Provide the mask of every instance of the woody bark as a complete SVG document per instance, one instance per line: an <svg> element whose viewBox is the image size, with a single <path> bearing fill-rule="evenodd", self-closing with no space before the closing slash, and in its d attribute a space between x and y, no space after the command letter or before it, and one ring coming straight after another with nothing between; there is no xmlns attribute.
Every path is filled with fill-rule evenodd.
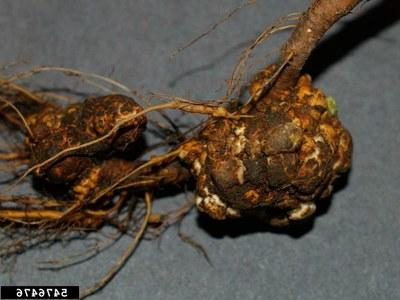
<svg viewBox="0 0 400 300"><path fill-rule="evenodd" d="M304 15L290 38L282 48L280 58L281 63L285 61L290 54L292 57L277 79L273 87L270 91L269 96L276 98L281 98L287 95L287 91L294 87L299 78L301 70L312 51L316 46L319 41L330 28L342 17L350 12L362 0L314 0L307 11Z"/></svg>

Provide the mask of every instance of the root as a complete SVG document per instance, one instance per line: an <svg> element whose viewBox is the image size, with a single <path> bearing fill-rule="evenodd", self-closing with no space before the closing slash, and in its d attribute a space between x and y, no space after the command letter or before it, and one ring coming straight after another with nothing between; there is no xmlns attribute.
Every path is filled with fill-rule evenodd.
<svg viewBox="0 0 400 300"><path fill-rule="evenodd" d="M52 199L37 198L33 197L11 196L0 196L0 219L3 223L7 221L11 224L23 224L28 225L33 228L40 228L44 230L49 231L60 228L70 231L84 229L97 229L105 222L112 219L120 209L127 198L127 193L122 190L119 197L111 207L107 206L103 203L95 207L89 206L84 206L85 203L78 201L71 202Z"/></svg>
<svg viewBox="0 0 400 300"><path fill-rule="evenodd" d="M30 91L26 88L11 81L0 78L0 86L3 88L19 93L36 102L41 104L44 102L43 99L38 96Z"/></svg>
<svg viewBox="0 0 400 300"><path fill-rule="evenodd" d="M200 243L195 240L190 236L186 234L181 231L181 227L179 225L178 234L179 238L185 243L192 247L202 255L210 266L214 266L213 265L206 250Z"/></svg>
<svg viewBox="0 0 400 300"><path fill-rule="evenodd" d="M105 241L99 244L98 243L85 249L84 251L73 254L63 258L49 260L43 261L38 262L38 268L41 270L60 270L75 265L92 258L109 248L119 240L124 234L120 231L114 236L109 238Z"/></svg>
<svg viewBox="0 0 400 300"><path fill-rule="evenodd" d="M74 103L78 102L74 99L70 97L62 95L52 92L47 92L39 91L35 93L41 96L45 99L48 100L48 99L51 100L51 99L68 103Z"/></svg>
<svg viewBox="0 0 400 300"><path fill-rule="evenodd" d="M80 299L83 299L102 289L116 274L126 262L135 250L140 241L144 234L148 224L149 219L151 214L152 198L152 194L146 191L145 196L146 210L146 214L144 218L141 226L135 238L132 242L127 249L116 263L105 275L92 286L84 290L80 296Z"/></svg>
<svg viewBox="0 0 400 300"><path fill-rule="evenodd" d="M177 55L186 49L190 47L206 36L213 32L218 27L227 21L235 14L242 9L248 6L252 5L256 3L256 0L247 0L242 3L227 14L220 20L216 23L209 29L203 33L199 35L185 45L177 49L170 55L170 59L174 59Z"/></svg>
<svg viewBox="0 0 400 300"><path fill-rule="evenodd" d="M153 227L149 227L148 232L154 235L159 236L169 227L174 224L181 222L186 215L193 209L194 205L194 201L187 201L177 209L164 213L156 213L152 214L149 223L153 224Z"/></svg>
<svg viewBox="0 0 400 300"><path fill-rule="evenodd" d="M295 28L297 24L288 24L288 22L298 21L301 13L292 13L285 17L279 19L272 25L268 27L256 38L252 44L242 51L239 60L235 66L228 84L227 90L224 99L226 100L232 97L233 94L240 89L241 85L242 78L246 72L247 66L247 62L255 48L266 40L270 36L275 33L289 29Z"/></svg>
<svg viewBox="0 0 400 300"><path fill-rule="evenodd" d="M7 163L4 163L0 164L0 172L15 172L19 167L28 165L30 161L29 159L18 159L20 160L11 161Z"/></svg>
<svg viewBox="0 0 400 300"><path fill-rule="evenodd" d="M252 44L242 51L238 62L235 66L230 79L228 81L228 85L225 96L221 99L223 103L232 97L235 91L239 92L241 87L241 82L247 68L247 62L255 48L264 42L269 37L273 34L282 31L295 28L302 14L297 12L296 12L279 19L272 25L267 27L254 41ZM254 0L249 0L242 3L230 12L208 30L198 36L185 45L177 49L171 54L170 58L173 59L181 52L188 48L209 34L222 24L228 20L241 9L253 4L257 1ZM287 53L285 61L284 59L280 64L282 68L287 64L286 58L292 59L291 58L293 54ZM275 77L264 86L266 86L271 83ZM287 24L294 21L296 24ZM279 73L283 69L280 69Z"/></svg>
<svg viewBox="0 0 400 300"><path fill-rule="evenodd" d="M26 154L24 154L17 152L10 152L6 153L0 153L0 160L6 161L10 161L22 159L27 157Z"/></svg>
<svg viewBox="0 0 400 300"><path fill-rule="evenodd" d="M0 195L0 204L9 203L10 203L27 206L44 206L47 208L54 208L66 206L64 201L48 198L38 198L26 196L14 196Z"/></svg>
<svg viewBox="0 0 400 300"><path fill-rule="evenodd" d="M63 213L58 211L50 210L28 210L24 211L11 209L5 210L7 209L4 209L0 210L0 218L16 222L22 222L23 219L35 220L52 219L60 219L63 215ZM28 223L32 224L32 221Z"/></svg>
<svg viewBox="0 0 400 300"><path fill-rule="evenodd" d="M16 238L18 232L13 228L14 224L11 224L1 229L3 234L8 238L13 240L7 243L3 240L0 247L0 259L5 259L11 257L16 254L18 254L24 251L29 248L35 247L44 242L48 242L52 239L49 234L39 230L35 232L24 232L24 237L20 238Z"/></svg>
<svg viewBox="0 0 400 300"><path fill-rule="evenodd" d="M142 170L151 166L156 165L168 160L176 158L180 153L182 148L178 148L178 149L163 155L151 158L149 161L143 164L129 172L125 175L120 178L115 182L108 187L97 194L94 198L89 201L93 203L97 201L97 200L111 191L121 183L140 172Z"/></svg>
<svg viewBox="0 0 400 300"><path fill-rule="evenodd" d="M76 69L60 67L42 66L44 67L36 67L28 71L17 74L9 78L7 81L11 83L17 80L27 78L40 73L49 72L60 72L67 76L69 76L93 78L109 84L118 88L125 93L132 94L133 91L121 83L117 81L107 77L93 73L81 71ZM97 87L99 87L99 84L89 80L88 83ZM102 86L103 91L105 88L109 92L110 90Z"/></svg>
<svg viewBox="0 0 400 300"><path fill-rule="evenodd" d="M11 107L18 115L22 121L27 131L31 138L33 138L33 134L26 120L22 114L15 105L6 99L4 97L0 96L0 101L5 103L6 105Z"/></svg>

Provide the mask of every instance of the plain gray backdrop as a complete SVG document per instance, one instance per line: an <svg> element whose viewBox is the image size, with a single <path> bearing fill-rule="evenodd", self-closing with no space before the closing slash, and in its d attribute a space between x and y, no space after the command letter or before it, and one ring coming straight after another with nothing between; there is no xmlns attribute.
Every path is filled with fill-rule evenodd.
<svg viewBox="0 0 400 300"><path fill-rule="evenodd" d="M191 236L207 250L212 266L194 249L180 240L175 227L169 229L159 241L144 241L122 270L104 289L89 299L398 299L400 282L400 166L399 162L400 128L399 122L400 108L400 5L398 1L367 1L334 27L307 67L315 79L315 85L336 98L341 119L354 138L353 167L347 179L313 223L305 228L276 232L252 224L213 222L194 211L183 221L182 230ZM244 9L216 30L171 61L169 57L172 52L206 30L241 2L230 0L45 1L4 1L0 1L0 63L19 62L18 68L27 69L33 65L53 65L70 67L111 76L131 87L144 92L153 90L200 99L216 99L223 94L225 84L241 50L269 24L279 17L306 8L309 1L259 0L257 4ZM90 261L57 272L36 270L35 262L76 252L83 242L78 241L68 246L60 244L49 249L33 250L19 257L10 274L0 274L0 285L79 285L83 288L89 286L110 267L126 247L130 239L125 238ZM279 48L287 33L272 38L254 60L255 68L261 68ZM185 200L183 195L160 199L156 209L177 207ZM51 78L41 84L50 87L55 84ZM190 116L193 123L199 118Z"/></svg>

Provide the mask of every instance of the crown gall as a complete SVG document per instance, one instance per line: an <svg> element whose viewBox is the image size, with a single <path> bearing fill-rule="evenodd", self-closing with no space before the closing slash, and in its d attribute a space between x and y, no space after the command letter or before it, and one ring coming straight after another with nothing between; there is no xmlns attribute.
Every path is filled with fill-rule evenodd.
<svg viewBox="0 0 400 300"><path fill-rule="evenodd" d="M197 154L183 159L191 165L193 173L197 178L196 203L198 209L216 219L223 219L256 213L265 216L272 225L284 225L308 218L316 211L316 199L331 195L333 181L350 168L352 143L350 134L342 125L330 107L330 99L311 85L311 78L307 75L303 75L290 95L282 100L267 97L262 100L262 104L252 113L254 117L236 120L228 119L220 119L211 123L200 132L197 144L190 143L188 152ZM257 88L251 87L250 91L256 92Z"/></svg>
<svg viewBox="0 0 400 300"><path fill-rule="evenodd" d="M63 108L48 103L40 112L31 115L26 119L32 130L34 136L25 140L26 149L31 153L31 164L35 165L46 161L55 155L72 147L77 149L69 152L57 159L36 169L35 175L55 183L69 183L82 180L88 169L97 168L102 157L106 157L108 153L124 150L138 139L146 125L146 117L142 115L124 122L127 117L134 115L144 110L132 99L121 95L110 95L101 97L91 97L80 103L76 103ZM108 134L107 138L87 147L78 147L104 136Z"/></svg>

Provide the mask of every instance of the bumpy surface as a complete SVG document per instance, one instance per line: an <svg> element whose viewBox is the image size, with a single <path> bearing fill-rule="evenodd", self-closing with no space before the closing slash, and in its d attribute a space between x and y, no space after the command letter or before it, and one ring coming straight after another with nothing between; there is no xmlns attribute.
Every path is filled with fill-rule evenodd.
<svg viewBox="0 0 400 300"><path fill-rule="evenodd" d="M90 98L79 104L72 104L64 109L50 104L40 112L29 116L27 121L33 133L33 138L27 139L26 145L31 154L32 165L43 162L61 151L71 147L78 146L101 137L108 133L129 115L141 112L142 108L132 99L121 95L111 95L103 97ZM80 180L85 188L97 175L92 172L101 165L102 158L107 157L111 151L122 151L136 140L145 127L146 119L143 115L125 123L116 130L112 131L108 138L90 146L72 152L67 155L36 170L35 175L55 183L66 183Z"/></svg>
<svg viewBox="0 0 400 300"><path fill-rule="evenodd" d="M342 173L350 168L352 143L350 134L341 124L332 108L332 100L324 95L321 91L311 86L311 78L305 74L300 79L292 94L281 101L264 99L253 118L234 120L220 119L208 125L200 134L200 142L188 143L188 156L182 155L186 161L190 163L193 172L197 177L197 191L196 202L198 209L216 219L234 218L249 214L259 214L273 225L283 225L310 217L316 210L315 199L331 195L333 181ZM250 93L258 90L252 86Z"/></svg>

